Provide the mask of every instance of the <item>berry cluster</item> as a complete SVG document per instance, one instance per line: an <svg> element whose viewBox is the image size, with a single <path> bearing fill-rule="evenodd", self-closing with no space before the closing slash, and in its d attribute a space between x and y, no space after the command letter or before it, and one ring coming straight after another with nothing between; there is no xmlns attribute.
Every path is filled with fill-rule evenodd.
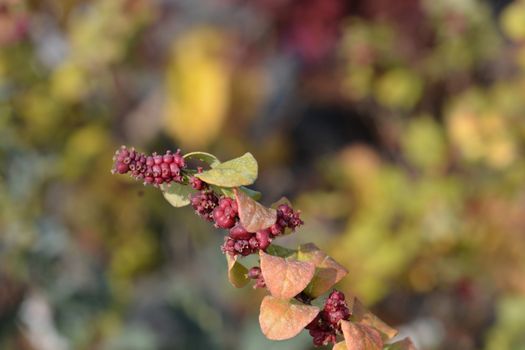
<svg viewBox="0 0 525 350"><path fill-rule="evenodd" d="M275 224L270 227L271 235L275 237L280 235L284 233L287 227L293 231L304 223L300 218L300 211L294 211L289 205L285 204L280 204L277 209L277 219Z"/></svg>
<svg viewBox="0 0 525 350"><path fill-rule="evenodd" d="M219 228L228 229L232 228L235 224L238 216L238 212L237 203L234 199L228 197L224 197L220 199L218 207L214 209L213 214L213 218L215 222L215 226Z"/></svg>
<svg viewBox="0 0 525 350"><path fill-rule="evenodd" d="M134 148L129 149L122 145L121 148L117 150L113 159L114 163L112 173L125 174L129 172L131 176L138 180L142 180L146 184L151 184L158 186L165 183L167 184L174 182L182 183L183 177L182 173L186 166L184 159L181 155L179 150L175 153L168 151L163 155L158 155L156 152L149 156L142 153L136 152Z"/></svg>
<svg viewBox="0 0 525 350"><path fill-rule="evenodd" d="M234 226L230 226L234 221L230 213L232 213L236 207L229 210L227 206L223 209L217 209L217 217L214 216L217 226L225 228L231 227L229 233L225 238L225 241L222 247L222 251L233 256L238 255L246 256L257 252L260 250L265 250L271 243L274 238L284 233L286 228L294 230L304 222L300 219L300 212L294 210L286 204L282 204L277 209L277 218L275 223L268 228L254 232L249 232L242 227L238 221ZM229 224L226 226L220 226L223 222Z"/></svg>
<svg viewBox="0 0 525 350"><path fill-rule="evenodd" d="M202 218L208 221L213 222L213 212L215 208L219 205L219 199L212 190L204 189L199 192L191 196L190 201L191 204L196 213Z"/></svg>
<svg viewBox="0 0 525 350"><path fill-rule="evenodd" d="M262 230L255 232L249 232L239 223L230 229L229 233L225 238L225 242L221 248L223 252L234 256L238 254L245 256L258 252L260 250L265 250L270 244L272 240L271 234L269 229Z"/></svg>
<svg viewBox="0 0 525 350"><path fill-rule="evenodd" d="M209 185L193 174L202 173L203 169L199 167L195 170L187 170L184 158L179 150L175 153L168 151L163 155L153 154L149 156L123 146L115 154L112 173L125 174L129 173L134 178L157 187L163 184L169 184L173 182L191 186L196 192L189 198L191 206L199 216L208 221L213 222L215 227L228 230L228 234L224 238L224 243L221 247L222 252L234 257L238 255L245 256L256 253L261 250L265 251L276 237L284 234L288 230L295 231L297 227L303 225L299 211L295 211L287 204L280 204L276 210L276 220L270 227L254 232L250 232L243 227L240 221L238 204L236 200L214 192L217 187ZM305 328L313 338L313 345L318 346L335 344L338 336L342 334L341 325L341 320L349 320L351 312L346 303L344 293L334 290L327 299L323 308ZM247 278L254 280L254 288L267 288L260 266L254 266L247 271ZM304 304L311 305L313 298L303 291L295 296L296 300Z"/></svg>
<svg viewBox="0 0 525 350"><path fill-rule="evenodd" d="M335 345L337 333L341 333L340 322L342 320L348 320L351 314L349 309L345 301L344 293L334 290L329 296L325 303L324 309L322 310L310 324L305 327L313 338L313 342L315 346L327 345L331 343Z"/></svg>

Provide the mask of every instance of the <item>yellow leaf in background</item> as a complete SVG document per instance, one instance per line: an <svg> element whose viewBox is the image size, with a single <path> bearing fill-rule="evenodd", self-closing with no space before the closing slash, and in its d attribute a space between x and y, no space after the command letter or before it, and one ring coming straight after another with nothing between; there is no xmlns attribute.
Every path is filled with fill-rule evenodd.
<svg viewBox="0 0 525 350"><path fill-rule="evenodd" d="M181 143L184 148L204 148L217 137L223 124L230 101L230 92L231 80L230 67L222 54L228 43L225 35L217 30L209 28L200 28L188 33L174 43L171 60L167 70L165 114L165 120L168 132Z"/></svg>
<svg viewBox="0 0 525 350"><path fill-rule="evenodd" d="M451 114L447 122L447 129L452 141L459 149L462 155L467 159L473 161L480 159L483 153L483 141L479 129L479 124L478 117L470 111L466 110L457 110Z"/></svg>
<svg viewBox="0 0 525 350"><path fill-rule="evenodd" d="M372 66L367 66L361 67L352 65L347 68L346 74L343 80L343 91L349 98L357 100L365 98L369 95L372 83L374 73Z"/></svg>
<svg viewBox="0 0 525 350"><path fill-rule="evenodd" d="M389 108L410 109L420 100L423 90L423 82L420 76L415 72L408 69L400 68L396 68L388 71L383 76L379 78L376 84L374 93L377 100L380 104Z"/></svg>
<svg viewBox="0 0 525 350"><path fill-rule="evenodd" d="M522 47L517 53L517 57L516 59L518 64L521 68L521 69L525 71L525 47Z"/></svg>
<svg viewBox="0 0 525 350"><path fill-rule="evenodd" d="M68 61L57 69L52 76L51 81L51 87L53 95L57 98L61 100L72 102L79 100L86 94L89 80L87 78L84 70L80 67Z"/></svg>
<svg viewBox="0 0 525 350"><path fill-rule="evenodd" d="M514 40L521 40L525 39L525 1L516 1L506 7L501 16L501 25L504 32L507 36Z"/></svg>
<svg viewBox="0 0 525 350"><path fill-rule="evenodd" d="M516 152L513 140L510 133L510 128L505 122L504 116L496 113L489 113L484 116L481 125L486 147L485 152L486 163L493 168L500 169L510 165L515 158Z"/></svg>
<svg viewBox="0 0 525 350"><path fill-rule="evenodd" d="M430 116L423 116L412 120L408 125L405 135L401 140L404 151L409 161L415 165L425 170L435 170L444 164L446 155L446 148L444 136L440 127Z"/></svg>
<svg viewBox="0 0 525 350"><path fill-rule="evenodd" d="M110 148L107 131L103 127L96 125L90 125L79 129L73 133L72 133L67 142L63 156L63 171L65 176L70 177L75 177L80 176L85 173L86 169L91 166L93 161L94 161Z"/></svg>

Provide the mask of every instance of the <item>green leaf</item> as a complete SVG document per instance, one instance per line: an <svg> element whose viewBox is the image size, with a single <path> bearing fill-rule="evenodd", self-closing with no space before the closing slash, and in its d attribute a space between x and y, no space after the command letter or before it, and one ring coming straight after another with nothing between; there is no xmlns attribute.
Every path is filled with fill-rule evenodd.
<svg viewBox="0 0 525 350"><path fill-rule="evenodd" d="M298 252L295 250L291 249L274 244L272 244L266 249L266 253L271 255L280 257L284 258L288 258L293 256Z"/></svg>
<svg viewBox="0 0 525 350"><path fill-rule="evenodd" d="M210 165L211 169L215 167L221 163L218 159L217 157L212 154L204 152L191 152L186 154L182 157L185 159L196 159L206 163Z"/></svg>
<svg viewBox="0 0 525 350"><path fill-rule="evenodd" d="M315 306L306 305L294 300L290 301L277 298L270 296L266 296L261 303L259 319L260 326L263 333L268 339L275 340L283 340L292 338L298 334L316 317L319 312L319 308Z"/></svg>
<svg viewBox="0 0 525 350"><path fill-rule="evenodd" d="M249 188L242 186L238 188L254 200L259 200L262 196L261 192L253 190ZM226 188L217 186L213 186L216 190L216 192L220 192L224 195L231 198L235 198L235 194L232 188Z"/></svg>
<svg viewBox="0 0 525 350"><path fill-rule="evenodd" d="M173 182L169 185L162 184L161 190L165 199L174 207L184 207L190 203L190 195L195 191L189 186L188 186Z"/></svg>
<svg viewBox="0 0 525 350"><path fill-rule="evenodd" d="M247 153L240 157L215 165L211 169L194 175L197 177L210 184L225 187L237 187L254 183L257 177L258 171L258 166L255 159L251 153Z"/></svg>
<svg viewBox="0 0 525 350"><path fill-rule="evenodd" d="M308 295L314 298L316 298L330 289L345 276L348 272L345 268L324 252L319 249L314 243L309 243L300 246L298 250L298 260L312 262L316 268L314 276L309 284L304 291Z"/></svg>
<svg viewBox="0 0 525 350"><path fill-rule="evenodd" d="M291 299L305 289L310 282L314 275L315 267L312 263L283 258L270 255L260 251L260 266L265 283L272 296L284 299Z"/></svg>
<svg viewBox="0 0 525 350"><path fill-rule="evenodd" d="M262 196L261 192L255 190L242 186L238 188L254 200L256 201L260 200Z"/></svg>
<svg viewBox="0 0 525 350"><path fill-rule="evenodd" d="M228 254L225 254L226 256L228 267L228 278L230 282L233 286L237 288L241 288L248 284L249 280L247 276L248 270L245 266L238 262L236 257L232 257Z"/></svg>

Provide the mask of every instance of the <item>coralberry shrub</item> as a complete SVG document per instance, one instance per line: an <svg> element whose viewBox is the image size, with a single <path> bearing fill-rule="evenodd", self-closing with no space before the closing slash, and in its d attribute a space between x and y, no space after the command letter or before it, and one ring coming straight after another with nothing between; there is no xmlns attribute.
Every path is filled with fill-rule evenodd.
<svg viewBox="0 0 525 350"><path fill-rule="evenodd" d="M258 164L250 153L229 161L221 162L213 155L203 152L194 152L182 155L181 151L147 155L123 146L115 154L112 172L116 174L127 174L136 179L160 189L169 203L176 207L191 205L197 215L225 232L224 241L220 249L225 256L228 267L228 277L233 286L241 288L253 281L253 288L265 288L269 293L261 302L259 320L262 332L268 339L283 340L294 337L304 329L308 331L315 346L332 345L335 350L378 350L382 349L399 350L416 349L408 338L393 343L391 339L398 333L368 311L356 297L346 297L343 292L330 289L348 273L346 269L312 243L304 244L295 249L285 248L274 243L279 237L296 231L303 223L300 212L294 209L289 201L283 198L269 207L258 202L262 194L248 188L257 178ZM252 254L259 255L259 265L248 268L242 264L241 258ZM194 169L188 167L189 160L202 163ZM323 302L318 301L329 292Z"/></svg>

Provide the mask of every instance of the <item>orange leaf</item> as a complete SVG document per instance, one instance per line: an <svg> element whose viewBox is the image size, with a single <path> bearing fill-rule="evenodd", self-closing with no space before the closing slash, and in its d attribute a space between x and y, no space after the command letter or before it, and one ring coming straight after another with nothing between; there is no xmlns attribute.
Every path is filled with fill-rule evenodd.
<svg viewBox="0 0 525 350"><path fill-rule="evenodd" d="M302 329L312 321L316 317L319 312L319 307L307 305L294 301L290 301L273 297L274 296L266 296L261 303L259 319L260 326L263 333L268 339L275 340L283 340L291 338L300 333Z"/></svg>
<svg viewBox="0 0 525 350"><path fill-rule="evenodd" d="M243 265L237 261L237 257L233 257L228 254L225 254L226 256L228 267L228 278L230 282L233 286L237 288L241 288L245 286L249 281L248 276L247 278L248 269Z"/></svg>
<svg viewBox="0 0 525 350"><path fill-rule="evenodd" d="M239 213L240 221L243 227L250 232L255 232L269 227L275 223L277 218L276 210L265 207L251 198L245 193L234 188L235 196L237 201Z"/></svg>
<svg viewBox="0 0 525 350"><path fill-rule="evenodd" d="M346 345L348 350L381 350L383 347L383 342L380 333L375 329L366 325L354 323L348 321L342 320L341 323L341 327L345 340Z"/></svg>
<svg viewBox="0 0 525 350"><path fill-rule="evenodd" d="M327 291L344 277L348 272L345 267L336 262L335 260L322 251L313 243L310 243L299 246L298 259L302 261L308 261L314 264L316 268L315 274L312 280L305 290L305 293L314 298L318 297Z"/></svg>
<svg viewBox="0 0 525 350"><path fill-rule="evenodd" d="M311 262L303 262L295 260L291 260L267 254L261 251L260 254L260 265L266 286L267 286L272 296L285 299L291 299L305 289L314 275L315 267Z"/></svg>
<svg viewBox="0 0 525 350"><path fill-rule="evenodd" d="M358 323L372 327L378 330L381 334L383 339L390 339L397 334L397 330L396 330L389 326L368 310L366 308L356 297L353 301L352 312L352 320Z"/></svg>
<svg viewBox="0 0 525 350"><path fill-rule="evenodd" d="M411 339L407 337L401 340L391 344L389 344L388 349L389 350L416 350L416 348Z"/></svg>

